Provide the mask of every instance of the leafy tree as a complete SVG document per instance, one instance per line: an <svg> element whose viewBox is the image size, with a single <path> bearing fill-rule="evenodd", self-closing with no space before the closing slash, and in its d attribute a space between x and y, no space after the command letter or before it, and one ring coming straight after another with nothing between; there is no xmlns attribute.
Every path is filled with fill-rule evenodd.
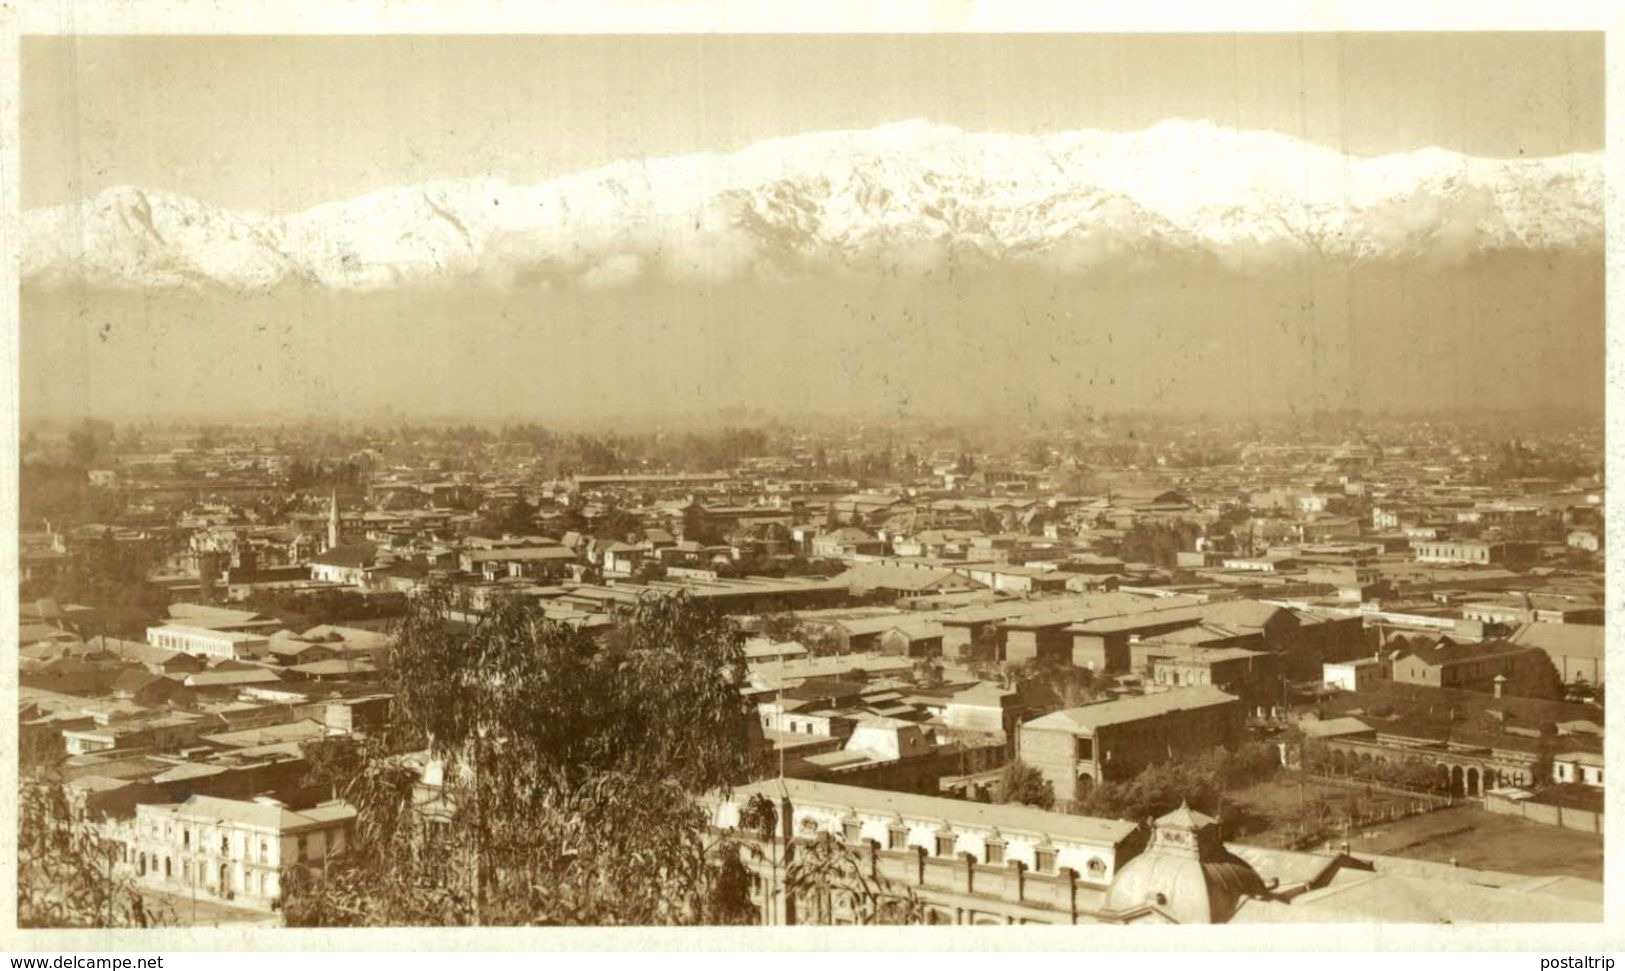
<svg viewBox="0 0 1625 971"><path fill-rule="evenodd" d="M19 792L17 844L17 918L19 926L34 928L151 927L170 922L168 912L138 891L129 875L118 872L117 863L123 852L121 843L102 837L95 823L78 812L61 782L36 773L24 779Z"/></svg>
<svg viewBox="0 0 1625 971"><path fill-rule="evenodd" d="M50 520L59 527L65 518L90 516L91 494L84 468L80 466L27 460L19 468L18 494L19 502L19 522L29 527L36 526L44 520Z"/></svg>
<svg viewBox="0 0 1625 971"><path fill-rule="evenodd" d="M1143 562L1158 566L1169 567L1176 565L1178 552L1193 548L1195 539L1201 532L1201 527L1190 522L1178 521L1165 523L1138 523L1131 527L1116 544L1115 555L1128 562Z"/></svg>
<svg viewBox="0 0 1625 971"><path fill-rule="evenodd" d="M1053 808L1055 800L1054 786L1035 768L1017 759L1006 764L1001 774L1000 789L1003 802L1024 804L1048 810Z"/></svg>
<svg viewBox="0 0 1625 971"><path fill-rule="evenodd" d="M107 422L93 419L84 419L78 427L69 433L68 440L70 458L73 465L80 469L87 469L94 466L105 454L114 437L114 426Z"/></svg>
<svg viewBox="0 0 1625 971"><path fill-rule="evenodd" d="M813 837L781 842L779 810L771 798L757 792L739 810L739 828L758 844L767 845L773 882L768 893L776 894L782 864L784 893L798 903L796 918L801 924L832 924L838 916L857 924L922 924L925 909L911 888L871 874L854 848L825 831ZM744 847L744 852L760 855L760 849Z"/></svg>
<svg viewBox="0 0 1625 971"><path fill-rule="evenodd" d="M538 512L538 507L520 498L484 519L484 525L490 532L498 534L527 534L535 531L535 518Z"/></svg>
<svg viewBox="0 0 1625 971"><path fill-rule="evenodd" d="M1046 658L1033 658L1026 661L1010 664L1008 671L1010 682L1028 706L1036 710L1058 710L1088 704L1104 695L1104 688L1097 683L1092 670L1073 665L1068 661Z"/></svg>
<svg viewBox="0 0 1625 971"><path fill-rule="evenodd" d="M798 639L808 650L809 656L817 658L834 656L844 654L846 646L841 635L834 626L801 623Z"/></svg>
<svg viewBox="0 0 1625 971"><path fill-rule="evenodd" d="M778 643L798 640L802 633L802 624L793 611L781 611L761 616L756 623L756 631L773 642Z"/></svg>
<svg viewBox="0 0 1625 971"><path fill-rule="evenodd" d="M388 744L342 770L340 789L361 813L358 850L346 864L289 882L287 911L289 923L364 924L677 924L752 920L738 907L738 876L726 841L711 838L700 796L746 779L758 760L750 735L754 714L735 687L744 674L741 631L715 610L682 597L648 597L620 613L617 629L601 643L514 600L499 600L469 629L450 625L451 590L436 584L413 598L385 665L396 702ZM440 787L417 785L413 773L389 752L421 746L443 769Z"/></svg>
<svg viewBox="0 0 1625 971"><path fill-rule="evenodd" d="M25 777L55 770L66 759L67 754L61 733L55 732L24 731L20 733L18 755L19 772Z"/></svg>
<svg viewBox="0 0 1625 971"><path fill-rule="evenodd" d="M633 573L632 578L636 581L646 583L666 578L667 573L667 567L659 561L654 559L648 559L639 563Z"/></svg>
<svg viewBox="0 0 1625 971"><path fill-rule="evenodd" d="M1272 776L1279 767L1277 751L1273 745L1254 743L1230 751L1220 748L1192 757L1150 765L1132 778L1096 784L1080 795L1073 808L1076 813L1137 821L1167 813L1185 802L1202 812L1217 813L1220 796L1228 789L1247 786Z"/></svg>
<svg viewBox="0 0 1625 971"><path fill-rule="evenodd" d="M641 531L642 525L638 517L617 508L609 508L593 526L593 535L600 539L624 542Z"/></svg>
<svg viewBox="0 0 1625 971"><path fill-rule="evenodd" d="M793 847L786 870L785 889L798 903L796 918L798 923L828 925L841 916L859 925L919 924L924 922L924 906L910 887L870 874L853 848L828 832L821 832L809 840L799 840Z"/></svg>
<svg viewBox="0 0 1625 971"><path fill-rule="evenodd" d="M968 660L974 665L983 665L995 663L998 659L999 639L997 630L990 625L985 625L975 629L972 635L968 651Z"/></svg>
<svg viewBox="0 0 1625 971"><path fill-rule="evenodd" d="M79 551L50 581L25 584L22 591L25 596L47 595L58 602L86 604L101 609L107 633L131 634L139 632L169 604L170 598L166 591L148 582L148 573L164 553L156 544L117 542L109 534L91 548ZM124 612L115 608L131 608Z"/></svg>
<svg viewBox="0 0 1625 971"><path fill-rule="evenodd" d="M944 680L944 672L941 664L930 658L923 658L916 661L912 669L912 675L915 682L919 686L929 688L941 685Z"/></svg>

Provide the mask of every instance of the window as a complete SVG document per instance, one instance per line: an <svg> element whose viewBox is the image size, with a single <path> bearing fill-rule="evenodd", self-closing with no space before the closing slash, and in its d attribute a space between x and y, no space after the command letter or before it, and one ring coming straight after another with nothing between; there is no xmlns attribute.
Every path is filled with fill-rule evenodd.
<svg viewBox="0 0 1625 971"><path fill-rule="evenodd" d="M906 828L898 827L891 827L888 832L888 849L893 850L901 850L906 848L907 834Z"/></svg>
<svg viewBox="0 0 1625 971"><path fill-rule="evenodd" d="M1040 873L1049 873L1054 872L1056 863L1056 851L1052 849L1040 849L1035 850L1036 868Z"/></svg>
<svg viewBox="0 0 1625 971"><path fill-rule="evenodd" d="M191 828L186 828L183 832L183 849L190 849L191 845Z"/></svg>
<svg viewBox="0 0 1625 971"><path fill-rule="evenodd" d="M223 856L229 853L229 834L222 834L220 844L220 851Z"/></svg>
<svg viewBox="0 0 1625 971"><path fill-rule="evenodd" d="M843 822L842 827L843 838L848 842L856 843L859 840L861 832L861 823L857 820L848 820Z"/></svg>
<svg viewBox="0 0 1625 971"><path fill-rule="evenodd" d="M1093 749L1093 739L1086 737L1077 737L1075 747L1075 759L1085 761L1092 761L1094 756Z"/></svg>
<svg viewBox="0 0 1625 971"><path fill-rule="evenodd" d="M263 864L268 862L268 841L262 838L259 843L259 862Z"/></svg>
<svg viewBox="0 0 1625 971"><path fill-rule="evenodd" d="M307 857L307 843L308 837L305 835L300 835L297 842L296 859L303 862Z"/></svg>
<svg viewBox="0 0 1625 971"><path fill-rule="evenodd" d="M995 865L1002 864L1005 860L1005 855L1006 843L995 841L990 841L985 844L987 863Z"/></svg>
<svg viewBox="0 0 1625 971"><path fill-rule="evenodd" d="M936 856L952 856L956 842L956 837L952 834L938 834L935 839Z"/></svg>

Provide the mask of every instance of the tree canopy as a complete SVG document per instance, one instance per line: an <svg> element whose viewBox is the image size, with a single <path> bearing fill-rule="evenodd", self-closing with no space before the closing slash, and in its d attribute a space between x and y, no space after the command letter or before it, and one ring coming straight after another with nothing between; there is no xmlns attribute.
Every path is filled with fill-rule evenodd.
<svg viewBox="0 0 1625 971"><path fill-rule="evenodd" d="M1001 778L1001 801L1007 803L1018 803L1048 810L1053 808L1055 799L1053 788L1038 770L1016 758L1005 765Z"/></svg>
<svg viewBox="0 0 1625 971"><path fill-rule="evenodd" d="M736 848L710 833L702 796L745 780L756 763L752 712L736 687L743 674L742 635L730 619L684 597L649 597L624 610L615 629L600 642L515 601L499 601L469 628L450 624L451 593L436 586L413 598L385 666L396 697L390 735L350 754L323 760L329 783L358 807L358 852L338 868L292 880L285 909L290 925L495 924L635 924L728 923L755 919L741 893ZM442 785L423 785L404 752L437 766Z"/></svg>
<svg viewBox="0 0 1625 971"><path fill-rule="evenodd" d="M19 926L37 928L104 927L150 927L171 922L169 911L138 890L129 875L120 873L116 865L123 852L122 844L102 836L95 823L78 812L65 786L49 772L39 771L25 775L19 790L17 844L17 919Z"/></svg>
<svg viewBox="0 0 1625 971"><path fill-rule="evenodd" d="M1131 778L1119 781L1098 783L1080 793L1072 808L1076 814L1121 819L1137 822L1164 814L1185 803L1203 812L1218 814L1220 797L1228 789L1249 785L1272 776L1279 767L1279 753L1273 745L1253 742L1233 751L1217 748L1204 754L1152 765Z"/></svg>

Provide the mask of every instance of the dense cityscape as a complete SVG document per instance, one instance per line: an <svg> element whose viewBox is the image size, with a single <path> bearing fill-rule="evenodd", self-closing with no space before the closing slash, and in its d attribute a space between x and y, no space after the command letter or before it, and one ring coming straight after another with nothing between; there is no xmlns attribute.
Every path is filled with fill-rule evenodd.
<svg viewBox="0 0 1625 971"><path fill-rule="evenodd" d="M427 4L269 6L264 30L234 10L48 11L18 28L16 317L11 348L17 583L15 850L17 967L191 971L185 961L336 963L375 949L406 969L536 962L529 950L666 949L714 971L721 950L1017 950L1130 951L1147 970L1277 951L1330 971L1378 949L1397 967L1435 965L1434 951L1502 951L1528 968L1596 967L1622 935L1605 908L1605 767L1608 516L1607 46L1601 29L1450 30L1428 3L1406 5L1412 30L1300 3L1248 28L1186 31L1130 4L1122 33L1004 4L859 4L829 20L759 4L640 3L594 5L508 5L490 22Z"/></svg>
<svg viewBox="0 0 1625 971"><path fill-rule="evenodd" d="M1572 415L1322 415L1261 419L1096 413L1006 419L784 419L738 410L684 426L390 419L343 422L34 421L21 437L19 919L27 926L530 924L969 924L1592 921L1602 917L1604 506L1601 422Z"/></svg>

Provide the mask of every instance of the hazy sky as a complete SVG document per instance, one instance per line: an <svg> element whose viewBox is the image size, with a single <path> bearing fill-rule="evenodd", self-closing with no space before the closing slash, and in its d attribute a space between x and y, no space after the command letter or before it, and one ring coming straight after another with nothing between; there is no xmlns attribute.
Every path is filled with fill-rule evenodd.
<svg viewBox="0 0 1625 971"><path fill-rule="evenodd" d="M523 184L628 157L731 150L768 137L923 118L976 130L1038 132L1080 128L1135 129L1168 117L1205 118L1224 125L1281 131L1360 155L1434 145L1487 156L1543 155L1603 148L1603 46L1600 34L1360 34L1358 35L734 35L493 37L30 37L22 45L22 201L26 207L55 204L123 184L175 191L234 208L282 210L424 180L490 175Z"/></svg>

